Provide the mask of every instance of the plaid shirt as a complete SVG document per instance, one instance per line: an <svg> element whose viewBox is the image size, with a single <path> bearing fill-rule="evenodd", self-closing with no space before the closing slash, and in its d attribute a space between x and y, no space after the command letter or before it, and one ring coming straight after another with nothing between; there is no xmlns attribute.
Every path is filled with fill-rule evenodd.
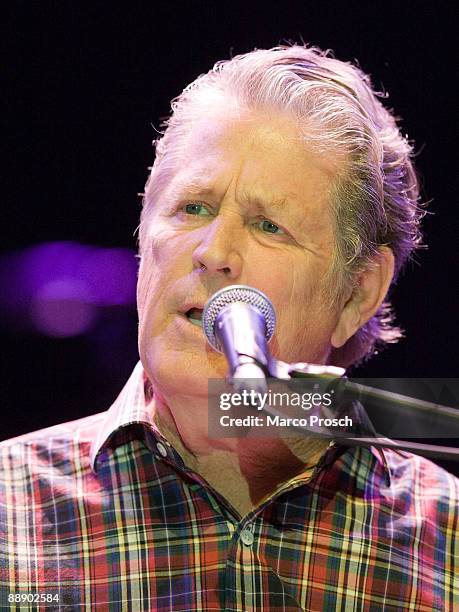
<svg viewBox="0 0 459 612"><path fill-rule="evenodd" d="M144 372L139 364L110 411L13 439L0 445L0 609L21 609L205 611L215 610L246 611L412 610L417 612L459 610L458 480L432 463L417 456L389 451L380 454L364 448L340 449L332 445L315 468L286 482L273 496L242 518L206 482L185 466L178 454L157 431L145 406Z"/></svg>

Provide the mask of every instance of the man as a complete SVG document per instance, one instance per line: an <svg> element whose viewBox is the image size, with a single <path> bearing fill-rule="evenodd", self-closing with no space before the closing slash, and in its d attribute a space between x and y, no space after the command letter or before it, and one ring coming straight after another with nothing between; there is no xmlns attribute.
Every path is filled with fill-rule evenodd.
<svg viewBox="0 0 459 612"><path fill-rule="evenodd" d="M251 285L269 295L279 317L271 348L273 356L288 362L302 361L346 367L370 355L377 345L398 339L385 298L405 261L419 242L418 186L410 158L411 148L372 91L368 77L358 69L312 48L296 46L255 51L218 64L175 99L146 189L140 231L140 265L138 291L140 363L110 411L9 441L2 445L1 573L4 606L37 595L56 608L132 610L452 610L459 605L457 575L458 480L428 461L406 453L341 446L309 438L210 438L208 431L208 379L226 377L226 359L207 345L199 324L204 304L215 291L233 284Z"/></svg>

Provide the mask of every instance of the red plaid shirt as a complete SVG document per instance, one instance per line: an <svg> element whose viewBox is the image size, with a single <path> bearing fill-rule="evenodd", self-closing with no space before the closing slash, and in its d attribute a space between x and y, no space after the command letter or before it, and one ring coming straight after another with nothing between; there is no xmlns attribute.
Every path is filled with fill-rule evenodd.
<svg viewBox="0 0 459 612"><path fill-rule="evenodd" d="M410 454L387 451L380 454L364 448L329 448L315 468L290 480L252 512L242 517L197 474L192 472L156 429L145 406L143 370L139 363L125 388L109 411L4 442L0 446L0 608L4 609L109 610L239 611L408 610L423 612L459 610L458 480L428 460Z"/></svg>

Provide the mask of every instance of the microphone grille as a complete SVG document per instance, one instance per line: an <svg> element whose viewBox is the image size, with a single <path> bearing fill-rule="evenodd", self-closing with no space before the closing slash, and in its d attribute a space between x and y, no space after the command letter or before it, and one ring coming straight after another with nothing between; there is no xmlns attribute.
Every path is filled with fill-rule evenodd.
<svg viewBox="0 0 459 612"><path fill-rule="evenodd" d="M213 295L209 299L204 308L202 318L202 327L208 341L213 348L219 351L221 350L220 345L214 333L214 325L218 315L224 307L232 303L240 302L249 304L257 308L264 318L266 326L265 336L268 343L274 332L276 321L275 311L271 302L266 295L257 289L243 285L231 285L220 290Z"/></svg>

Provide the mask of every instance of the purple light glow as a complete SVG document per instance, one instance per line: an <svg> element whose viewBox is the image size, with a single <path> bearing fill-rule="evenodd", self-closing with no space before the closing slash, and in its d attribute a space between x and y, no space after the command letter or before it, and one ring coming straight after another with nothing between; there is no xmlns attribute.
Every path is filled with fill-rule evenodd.
<svg viewBox="0 0 459 612"><path fill-rule="evenodd" d="M127 249L116 248L118 249L95 249L86 254L82 267L86 273L86 280L91 292L90 302L100 306L127 305L135 303L137 263L133 252Z"/></svg>
<svg viewBox="0 0 459 612"><path fill-rule="evenodd" d="M65 280L56 280L43 285L33 298L30 307L30 313L35 329L46 335L56 337L68 337L82 334L90 330L97 315L95 307L84 299L85 289L84 285L79 286L77 282Z"/></svg>
<svg viewBox="0 0 459 612"><path fill-rule="evenodd" d="M115 306L132 306L135 302L137 264L134 252L125 248L103 248L68 242L56 242L37 245L18 253L7 254L0 262L0 272L4 289L0 301L0 308L9 318L24 327L32 324L33 328L41 333L56 337L72 336L88 332L95 322L100 308Z"/></svg>

